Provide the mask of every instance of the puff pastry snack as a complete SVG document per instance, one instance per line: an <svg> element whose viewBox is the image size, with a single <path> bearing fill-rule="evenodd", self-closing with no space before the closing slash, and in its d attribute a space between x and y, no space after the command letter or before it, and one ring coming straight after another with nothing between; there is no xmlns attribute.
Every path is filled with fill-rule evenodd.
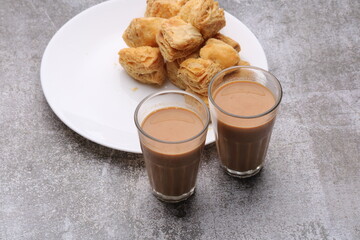
<svg viewBox="0 0 360 240"><path fill-rule="evenodd" d="M186 88L185 91L193 94L197 96L202 100L203 100L206 105L209 106L209 102L208 97L207 95L201 95L193 91L189 88Z"/></svg>
<svg viewBox="0 0 360 240"><path fill-rule="evenodd" d="M200 49L200 56L201 58L210 60L220 65L221 68L223 69L236 65L240 60L239 54L238 53L234 48L222 41L212 38L211 38L206 42L205 46Z"/></svg>
<svg viewBox="0 0 360 240"><path fill-rule="evenodd" d="M178 78L178 71L180 66L179 65L176 61L172 62L166 62L166 66L167 76L170 81L177 87L183 90L187 89L186 88L186 86L180 78Z"/></svg>
<svg viewBox="0 0 360 240"><path fill-rule="evenodd" d="M189 58L180 64L180 68L178 72L178 76L190 90L200 95L207 96L208 86L213 76L221 70L221 67L217 64L210 60L199 58L195 59L193 58Z"/></svg>
<svg viewBox="0 0 360 240"><path fill-rule="evenodd" d="M179 13L180 9L187 1L188 0L147 0L147 6L145 14L145 17L153 17L170 18L175 16Z"/></svg>
<svg viewBox="0 0 360 240"><path fill-rule="evenodd" d="M158 46L156 42L156 36L158 33L162 24L166 19L155 17L148 17L144 18L137 18L133 19L123 34L123 39L129 47L134 47L147 46L156 47Z"/></svg>
<svg viewBox="0 0 360 240"><path fill-rule="evenodd" d="M130 76L142 83L160 85L165 81L166 77L166 71L164 65L164 61L158 48L151 47L147 46L132 48L126 48L119 51L119 62Z"/></svg>
<svg viewBox="0 0 360 240"><path fill-rule="evenodd" d="M250 63L246 61L240 59L240 61L236 64L239 66L250 66Z"/></svg>
<svg viewBox="0 0 360 240"><path fill-rule="evenodd" d="M190 23L199 30L203 37L207 39L213 36L221 29L226 25L226 23L223 9L219 8L219 4L213 0L189 0L181 9L178 15L181 18L185 21Z"/></svg>
<svg viewBox="0 0 360 240"><path fill-rule="evenodd" d="M199 52L197 51L185 57L174 60L176 61L170 62L166 62L166 66L167 76L168 78L174 85L183 90L185 90L187 87L183 81L178 77L178 71L182 62L189 58L198 58L199 56Z"/></svg>
<svg viewBox="0 0 360 240"><path fill-rule="evenodd" d="M232 47L238 52L240 52L241 48L238 42L237 42L231 38L220 33L218 33L214 35L213 38L220 40L226 43Z"/></svg>
<svg viewBox="0 0 360 240"><path fill-rule="evenodd" d="M185 57L195 51L204 41L202 36L198 30L193 26L189 23L187 23L180 19L175 17L167 20L162 24L159 34L157 36L156 40L159 46L161 53L166 61L172 62L179 58Z"/></svg>
<svg viewBox="0 0 360 240"><path fill-rule="evenodd" d="M144 18L134 18L123 34L123 39L130 48L119 50L119 62L131 77L143 83L161 85L167 78L175 85L181 89L195 94L207 102L208 85L214 75L225 68L237 65L249 65L249 63L240 59L239 54L241 48L238 42L218 32L226 25L224 11L215 0L148 0ZM242 77L247 74L244 70L238 72Z"/></svg>

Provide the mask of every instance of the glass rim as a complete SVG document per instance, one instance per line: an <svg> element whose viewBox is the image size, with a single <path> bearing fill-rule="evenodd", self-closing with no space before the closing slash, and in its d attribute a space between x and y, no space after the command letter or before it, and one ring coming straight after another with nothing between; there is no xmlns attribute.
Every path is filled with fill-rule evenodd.
<svg viewBox="0 0 360 240"><path fill-rule="evenodd" d="M211 80L209 84L208 93L208 97L211 103L219 110L223 113L229 116L237 118L248 119L252 119L262 117L274 111L279 105L282 99L283 93L282 87L280 82L273 74L268 71L258 67L250 66L234 66L222 70L215 75ZM211 92L213 85L214 81L222 74L227 71L235 69L242 69L240 68L256 70L268 74L274 79L276 84L279 86L280 90L280 94L274 105L266 111L257 115L245 116L233 114L226 111L216 104L215 100L214 100L212 95Z"/></svg>
<svg viewBox="0 0 360 240"><path fill-rule="evenodd" d="M151 139L158 142L169 144L174 144L185 143L193 140L197 138L203 134L206 130L207 129L210 122L210 113L207 105L200 98L193 94L182 90L163 90L165 91L160 91L149 95L142 100L137 106L134 113L134 121L137 128L142 134ZM141 126L139 122L138 115L138 113L141 107L144 103L150 99L160 95L170 94L172 93L186 95L192 97L198 101L206 111L206 122L200 132L190 138L185 139L180 141L168 141L159 139L152 136L145 132ZM197 115L199 114L194 113Z"/></svg>

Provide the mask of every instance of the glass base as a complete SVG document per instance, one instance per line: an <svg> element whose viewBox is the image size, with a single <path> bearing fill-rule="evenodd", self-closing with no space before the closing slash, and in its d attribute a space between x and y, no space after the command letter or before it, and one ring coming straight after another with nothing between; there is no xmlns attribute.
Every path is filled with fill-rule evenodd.
<svg viewBox="0 0 360 240"><path fill-rule="evenodd" d="M253 176L260 172L263 167L263 164L262 164L255 169L247 171L242 172L233 170L230 169L225 166L222 165L222 167L226 172L229 175L238 178L248 178Z"/></svg>
<svg viewBox="0 0 360 240"><path fill-rule="evenodd" d="M185 193L179 196L167 196L160 193L154 190L152 190L154 196L160 200L164 202L173 203L177 203L183 201L187 199L191 196L192 196L195 190L195 187L194 187L187 193Z"/></svg>

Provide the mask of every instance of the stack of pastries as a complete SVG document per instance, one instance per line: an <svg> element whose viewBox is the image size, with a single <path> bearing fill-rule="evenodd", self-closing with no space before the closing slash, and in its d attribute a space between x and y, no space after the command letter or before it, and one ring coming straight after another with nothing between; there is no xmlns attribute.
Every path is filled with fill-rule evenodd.
<svg viewBox="0 0 360 240"><path fill-rule="evenodd" d="M196 94L207 101L207 90L210 81L215 74L223 69L237 65L250 65L245 61L241 60L239 54L240 46L236 41L218 32L226 25L224 12L214 0L147 0L147 5L145 17L133 19L123 34L123 39L129 47L119 51L119 62L131 77L143 83L148 84L162 85L168 79L179 88Z"/></svg>

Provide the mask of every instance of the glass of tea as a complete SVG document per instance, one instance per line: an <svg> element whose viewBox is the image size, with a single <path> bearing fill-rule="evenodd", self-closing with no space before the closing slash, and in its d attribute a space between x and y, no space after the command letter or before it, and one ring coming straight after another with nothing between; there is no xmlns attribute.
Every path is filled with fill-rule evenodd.
<svg viewBox="0 0 360 240"><path fill-rule="evenodd" d="M139 103L135 111L134 118L139 135L140 143L145 162L145 164L153 193L158 199L168 202L177 202L185 200L194 193L196 181L200 163L200 157L205 143L207 131L210 119L209 110L205 103L195 95L183 91L171 90L156 93L147 97Z"/></svg>
<svg viewBox="0 0 360 240"><path fill-rule="evenodd" d="M221 165L229 175L241 178L245 178L255 175L262 169L266 155L275 120L282 97L282 88L280 83L274 75L260 68L249 66L235 66L223 70L213 77L208 90L210 111L214 132L215 130L216 143Z"/></svg>

